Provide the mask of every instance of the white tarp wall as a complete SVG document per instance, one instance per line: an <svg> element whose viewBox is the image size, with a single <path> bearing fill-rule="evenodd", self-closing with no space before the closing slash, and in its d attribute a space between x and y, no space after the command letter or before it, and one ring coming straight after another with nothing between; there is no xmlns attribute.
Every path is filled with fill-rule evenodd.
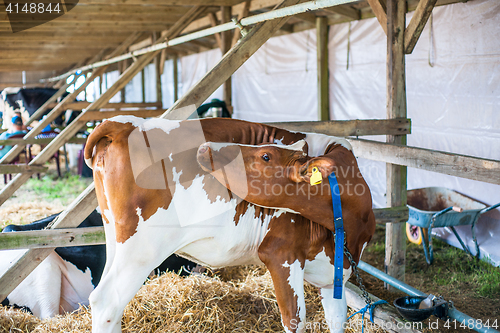
<svg viewBox="0 0 500 333"><path fill-rule="evenodd" d="M316 36L315 29L303 32L272 38L261 47L233 76L233 95L234 117L241 119L260 122L281 121L312 121L317 120L317 103Z"/></svg>
<svg viewBox="0 0 500 333"><path fill-rule="evenodd" d="M413 53L406 57L406 78L408 118L412 119L412 134L408 136L408 145L413 146L500 160L500 42L500 17L494 14L500 10L500 2L492 0L477 0L462 4L457 4L435 8L433 12L433 24L427 24ZM365 119L386 117L386 36L375 19L351 23L349 67L347 71L347 39L349 24L335 25L330 28L330 94L332 119ZM500 186L445 175L412 168L408 168L408 189L436 186L447 187L490 205L500 202ZM496 210L480 219L478 237L482 250L489 252L492 260L500 265L500 252L496 243L500 233L500 212ZM385 164L361 159L362 170L373 192L375 206L385 206ZM458 227L459 233L470 232L470 226ZM454 236L448 240L459 246ZM412 12L406 17L409 23Z"/></svg>
<svg viewBox="0 0 500 333"><path fill-rule="evenodd" d="M222 55L220 49L214 49L209 51L198 54L189 55L180 59L179 86L179 97L187 93L191 87L195 85L210 69L218 63ZM215 98L222 100L223 92L221 86L206 100L209 101Z"/></svg>
<svg viewBox="0 0 500 333"><path fill-rule="evenodd" d="M432 30L428 22L413 53L406 56L408 117L412 119L412 134L408 136L408 145L413 146L500 160L500 15L500 3L495 0L477 0L468 2L434 8ZM315 29L298 33L272 38L233 75L233 102L235 118L261 122L276 121L300 121L317 120L316 51ZM377 20L374 18L355 22L331 26L329 44L330 94L331 120L386 118L386 37ZM409 168L408 173L408 189L435 186L448 187L489 205L500 203L500 186ZM181 95L209 70L221 56L218 50L182 58L182 84ZM480 218L478 237L482 251L489 253L493 261L500 265L500 253L495 253L496 240L500 235L500 211L496 210ZM385 164L361 159L359 163L372 191L375 207L384 207L386 189ZM349 28L350 32L350 51L347 50ZM466 226L459 232L470 231L470 227ZM214 95L218 98L222 97L219 89ZM370 138L384 141L385 137ZM407 17L407 23L411 18L411 12ZM349 53L349 69L346 68Z"/></svg>

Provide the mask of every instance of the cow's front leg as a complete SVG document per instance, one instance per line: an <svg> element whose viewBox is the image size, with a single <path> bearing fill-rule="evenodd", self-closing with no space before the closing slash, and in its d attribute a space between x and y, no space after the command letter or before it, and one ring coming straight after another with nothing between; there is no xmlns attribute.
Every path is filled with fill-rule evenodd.
<svg viewBox="0 0 500 333"><path fill-rule="evenodd" d="M345 296L345 287L343 288L342 293L342 299L334 299L333 294L333 288L320 288L320 293L322 301L322 305L324 310L326 322L332 333L342 333L346 327L347 304Z"/></svg>
<svg viewBox="0 0 500 333"><path fill-rule="evenodd" d="M282 322L286 332L303 332L305 327L306 309L304 295L304 262L292 257L293 251L276 251L272 246L261 246L259 249L259 257L264 262L270 273L273 281L276 297L281 314ZM287 255L280 256L280 252Z"/></svg>
<svg viewBox="0 0 500 333"><path fill-rule="evenodd" d="M325 319L332 333L342 333L346 327L347 311L347 304L345 294L346 282L349 280L352 270L350 266L348 269L343 268L343 278L342 299L335 299L333 296L333 284L326 287L320 288L320 293L322 301L322 305L324 310L325 315Z"/></svg>

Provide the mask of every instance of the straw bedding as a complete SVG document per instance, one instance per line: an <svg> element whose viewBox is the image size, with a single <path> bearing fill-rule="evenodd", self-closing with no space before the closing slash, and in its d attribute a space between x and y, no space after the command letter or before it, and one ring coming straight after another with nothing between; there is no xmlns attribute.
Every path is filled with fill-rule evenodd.
<svg viewBox="0 0 500 333"><path fill-rule="evenodd" d="M0 230L9 224L24 224L32 222L60 212L65 208L60 204L56 204L44 202L27 202L25 203L15 203L4 208L0 208Z"/></svg>
<svg viewBox="0 0 500 333"><path fill-rule="evenodd" d="M275 297L270 275L264 268L242 267L223 270L211 277L205 276L192 276L184 278L172 273L168 273L150 280L140 290L124 311L122 326L124 332L270 332L283 331L279 311ZM18 310L12 310L0 306L0 332L27 332L46 333L71 332L91 332L91 320L90 309L83 307L73 313L45 320L41 320ZM321 323L324 318L319 296L315 288L306 284L305 289L309 322ZM306 327L306 332L327 332L319 325ZM367 333L376 331L364 329ZM349 329L348 332L356 332Z"/></svg>

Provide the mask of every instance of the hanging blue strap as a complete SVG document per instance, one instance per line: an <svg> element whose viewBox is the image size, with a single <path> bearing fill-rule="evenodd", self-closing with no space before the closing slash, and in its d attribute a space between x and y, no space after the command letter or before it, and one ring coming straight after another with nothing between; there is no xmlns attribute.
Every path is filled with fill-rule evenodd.
<svg viewBox="0 0 500 333"><path fill-rule="evenodd" d="M362 315L362 333L364 333L364 316L367 311L369 312L370 316L370 320L373 324L373 313L376 306L382 304L386 304L388 303L384 300L380 300L373 303L368 304L363 308L349 316L346 321L348 321L355 315L361 313Z"/></svg>
<svg viewBox="0 0 500 333"><path fill-rule="evenodd" d="M330 186L333 208L335 233L334 231L335 245L334 268L334 299L342 299L343 275L344 247L344 233L342 212L339 185L335 173L332 172L328 178Z"/></svg>

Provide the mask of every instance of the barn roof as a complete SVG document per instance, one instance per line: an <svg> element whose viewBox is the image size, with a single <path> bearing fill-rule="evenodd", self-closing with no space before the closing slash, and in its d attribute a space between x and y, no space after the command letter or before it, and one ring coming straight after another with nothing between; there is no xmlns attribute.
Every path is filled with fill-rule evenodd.
<svg viewBox="0 0 500 333"><path fill-rule="evenodd" d="M241 14L245 9L245 1L239 0L80 0L73 6L66 0L67 9L72 8L58 18L23 31L12 33L11 21L17 20L7 15L5 4L0 4L0 46L0 89L12 83L20 83L21 71L27 71L27 83L35 83L41 78L63 73L70 69L96 60L100 60L123 43L133 39L132 50L151 44L155 33L159 34L170 27L194 6L199 5L207 6L197 20L191 23L182 33L187 33L206 28L221 22L221 6L231 6L233 17ZM368 2L381 1L383 6L384 0L360 1L294 16L282 28L279 33L289 33L314 28L316 16L326 16L330 25L375 16ZM216 36L210 36L167 49L170 55L184 55L218 47ZM271 10L281 0L251 0L249 4L249 16ZM30 28L33 22L17 22L16 29ZM416 9L419 0L408 0L409 11ZM458 0L438 0L437 6L462 1ZM34 19L44 19L47 17L38 15ZM40 2L51 2L44 0Z"/></svg>

